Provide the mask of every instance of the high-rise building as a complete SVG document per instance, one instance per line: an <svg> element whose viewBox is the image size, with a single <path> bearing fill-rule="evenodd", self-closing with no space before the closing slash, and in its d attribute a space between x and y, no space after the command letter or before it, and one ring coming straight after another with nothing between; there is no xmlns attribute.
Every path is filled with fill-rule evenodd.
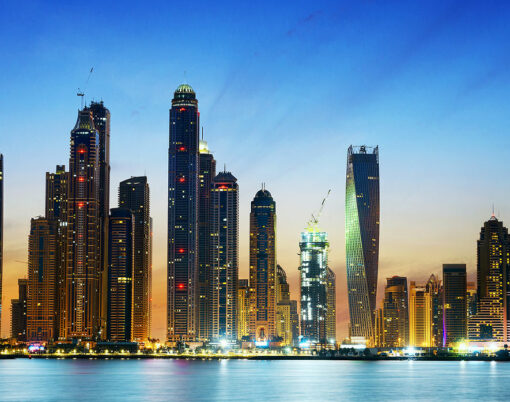
<svg viewBox="0 0 510 402"><path fill-rule="evenodd" d="M18 299L11 300L11 337L16 339L18 341L23 342L27 340L26 334L27 324L27 303L28 294L27 290L28 284L28 279L18 279Z"/></svg>
<svg viewBox="0 0 510 402"><path fill-rule="evenodd" d="M328 302L327 298L328 294L327 284L328 270L328 256L329 242L327 237L327 233L319 231L316 225L312 225L305 231L301 233L300 252L300 265L301 313L300 317L301 327L301 336L311 343L320 344L326 344L328 340L326 335Z"/></svg>
<svg viewBox="0 0 510 402"><path fill-rule="evenodd" d="M384 330L385 346L390 347L403 347L409 345L409 325L408 302L407 277L394 276L387 279L387 284L385 290L385 295L383 303L384 325Z"/></svg>
<svg viewBox="0 0 510 402"><path fill-rule="evenodd" d="M110 206L110 112L104 105L103 101L98 102L91 102L89 108L92 113L95 128L99 136L99 140L97 145L98 155L98 185L97 195L98 201L99 239L99 298L100 332L104 335L106 329L107 301L107 278L108 254L107 256L108 245L108 241L107 237Z"/></svg>
<svg viewBox="0 0 510 402"><path fill-rule="evenodd" d="M188 84L181 84L175 92L170 111L169 146L168 207L168 270L167 337L170 342L185 341L195 341L197 337L198 317L198 249L198 184L199 162L199 121L198 102L194 91Z"/></svg>
<svg viewBox="0 0 510 402"><path fill-rule="evenodd" d="M211 239L212 233L211 225L212 221L211 214L212 210L211 205L211 195L212 181L216 174L216 163L213 156L209 151L207 141L201 140L199 146L199 202L198 225L198 252L199 274L199 313L198 336L199 340L205 341L210 339L211 321L211 314L212 266Z"/></svg>
<svg viewBox="0 0 510 402"><path fill-rule="evenodd" d="M212 267L211 314L211 340L237 341L237 299L239 247L239 220L238 215L239 205L239 196L237 180L230 172L219 172L213 180L211 194L211 228L212 232L211 241Z"/></svg>
<svg viewBox="0 0 510 402"><path fill-rule="evenodd" d="M55 337L59 339L65 339L66 327L65 323L66 315L66 269L67 247L67 223L68 213L67 209L70 178L63 165L57 165L54 173L46 172L46 195L45 216L47 220L56 222L57 226L57 230L56 261L57 265L56 270L56 299L55 303L56 313L56 332Z"/></svg>
<svg viewBox="0 0 510 402"><path fill-rule="evenodd" d="M98 157L99 143L99 136L94 124L92 111L86 107L78 112L78 117L75 127L71 132L70 169L70 183L68 203L67 251L66 272L66 338L72 338L97 339L100 334L100 289L99 285L101 265L99 203L98 195L99 183L99 161Z"/></svg>
<svg viewBox="0 0 510 402"><path fill-rule="evenodd" d="M477 287L475 282L467 282L467 297L466 301L467 307L468 329L469 332L469 320L477 314Z"/></svg>
<svg viewBox="0 0 510 402"><path fill-rule="evenodd" d="M326 326L326 337L329 343L336 343L336 276L334 272L328 267L326 281L327 279L327 303Z"/></svg>
<svg viewBox="0 0 510 402"><path fill-rule="evenodd" d="M58 221L44 218L31 219L31 225L28 244L28 283L27 326L27 341L53 341L57 335L57 298L59 257L58 249L59 241Z"/></svg>
<svg viewBox="0 0 510 402"><path fill-rule="evenodd" d="M375 317L374 328L374 343L373 341L375 347L386 347L385 331L384 308L380 307L374 313Z"/></svg>
<svg viewBox="0 0 510 402"><path fill-rule="evenodd" d="M379 239L379 172L378 147L372 148L364 146L356 147L350 146L348 150L346 181L346 213L345 217L347 281L350 321L350 335L356 337L364 337L369 343L373 336L373 320L376 307L376 300L378 269Z"/></svg>
<svg viewBox="0 0 510 402"><path fill-rule="evenodd" d="M276 335L276 205L269 191L263 187L256 194L251 204L250 221L250 248L249 252L250 274L250 288L252 288L250 314L250 336L258 342L266 342L272 340Z"/></svg>
<svg viewBox="0 0 510 402"><path fill-rule="evenodd" d="M281 340L281 345L288 345L292 344L292 332L291 313L290 292L286 274L283 268L279 265L277 265L277 285L276 292L277 296L276 313L276 329L277 335Z"/></svg>
<svg viewBox="0 0 510 402"><path fill-rule="evenodd" d="M431 342L433 347L441 347L443 344L443 293L441 280L436 277L436 275L432 274L426 284L426 291L430 294L432 315L431 322L432 329L431 330Z"/></svg>
<svg viewBox="0 0 510 402"><path fill-rule="evenodd" d="M2 279L3 273L3 205L4 201L3 200L3 191L4 171L3 158L3 154L0 154L0 335L1 333L1 328L2 306L2 287L3 277Z"/></svg>
<svg viewBox="0 0 510 402"><path fill-rule="evenodd" d="M431 295L427 289L426 285L416 285L416 282L412 281L410 283L409 296L409 346L425 347L429 347L433 346L432 331L432 300Z"/></svg>
<svg viewBox="0 0 510 402"><path fill-rule="evenodd" d="M128 209L132 212L134 219L134 258L133 279L132 283L133 291L133 340L138 342L143 341L147 341L150 335L150 293L151 263L150 259L151 249L150 197L148 181L146 176L132 177L121 182L119 186L119 207Z"/></svg>
<svg viewBox="0 0 510 402"><path fill-rule="evenodd" d="M300 345L299 344L300 329L298 305L297 300L290 300L290 319L291 323L292 341L292 345L296 347Z"/></svg>
<svg viewBox="0 0 510 402"><path fill-rule="evenodd" d="M477 243L477 288L478 300L477 313L469 321L469 339L480 341L491 341L508 342L508 325L509 315L508 304L510 300L509 272L510 268L510 239L507 228L503 226L503 222L498 220L493 214L481 229L480 238Z"/></svg>
<svg viewBox="0 0 510 402"><path fill-rule="evenodd" d="M120 341L127 342L133 340L133 299L134 291L133 287L134 247L135 219L131 210L126 208L115 208L111 209L108 226L109 230L108 237L109 241L108 254L109 258L108 271L107 322L107 339L111 341Z"/></svg>
<svg viewBox="0 0 510 402"><path fill-rule="evenodd" d="M443 346L449 346L453 343L465 340L467 336L467 318L466 295L466 264L443 264Z"/></svg>
<svg viewBox="0 0 510 402"><path fill-rule="evenodd" d="M238 285L237 318L237 332L238 340L241 340L245 337L249 337L249 318L250 298L250 294L249 279L239 279Z"/></svg>

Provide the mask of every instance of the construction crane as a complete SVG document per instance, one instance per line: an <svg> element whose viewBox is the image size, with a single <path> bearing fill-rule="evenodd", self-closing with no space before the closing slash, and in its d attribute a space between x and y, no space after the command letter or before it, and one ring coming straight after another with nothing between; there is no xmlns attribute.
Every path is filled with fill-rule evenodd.
<svg viewBox="0 0 510 402"><path fill-rule="evenodd" d="M84 104L84 100L85 92L80 90L80 88L78 88L77 96L80 97L81 97L81 109L83 109ZM90 79L91 75L93 71L93 67L92 67L89 72L87 79L84 85L84 87L85 89Z"/></svg>
<svg viewBox="0 0 510 402"><path fill-rule="evenodd" d="M307 228L315 231L318 230L318 226L319 220L325 205L325 203L330 194L331 190L330 188L322 201L321 206L319 210L316 214L311 213L311 218L307 223Z"/></svg>

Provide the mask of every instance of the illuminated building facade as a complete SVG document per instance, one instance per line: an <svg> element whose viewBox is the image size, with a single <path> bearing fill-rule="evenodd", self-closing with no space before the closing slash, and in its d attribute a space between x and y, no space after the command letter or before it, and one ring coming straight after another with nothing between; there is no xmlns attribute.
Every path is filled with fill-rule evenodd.
<svg viewBox="0 0 510 402"><path fill-rule="evenodd" d="M239 196L237 180L230 172L219 172L212 181L211 200L212 210L211 215L212 221L211 228L212 232L211 241L212 265L211 315L211 340L237 341L237 301L239 246L239 221L238 217L239 207Z"/></svg>
<svg viewBox="0 0 510 402"><path fill-rule="evenodd" d="M276 204L268 190L262 187L256 194L251 204L250 221L250 248L249 252L251 296L250 319L250 336L259 342L268 342L276 336Z"/></svg>
<svg viewBox="0 0 510 402"><path fill-rule="evenodd" d="M292 344L292 332L291 313L290 292L286 274L283 268L279 265L277 265L277 287L276 324L277 335L281 340L281 345L288 345Z"/></svg>
<svg viewBox="0 0 510 402"><path fill-rule="evenodd" d="M510 300L509 274L510 262L510 239L507 228L503 226L503 222L493 216L487 221L481 229L480 238L477 243L477 277L478 303L477 314L469 320L469 339L479 341L508 342L508 304Z"/></svg>
<svg viewBox="0 0 510 402"><path fill-rule="evenodd" d="M106 329L107 289L107 268L108 260L107 251L108 249L107 240L110 205L110 112L104 105L103 101L98 102L91 102L89 108L92 113L95 128L99 136L97 147L98 151L98 188L97 192L98 204L99 238L99 291L100 299L99 303L100 325L100 331L104 334Z"/></svg>
<svg viewBox="0 0 510 402"><path fill-rule="evenodd" d="M119 186L119 207L128 209L132 212L134 221L134 248L132 284L133 290L133 315L132 319L133 335L133 340L138 342L147 341L150 336L151 294L151 287L150 283L151 275L151 234L150 211L150 195L148 182L146 176L138 176L122 181Z"/></svg>
<svg viewBox="0 0 510 402"><path fill-rule="evenodd" d="M109 241L108 254L109 258L108 271L107 319L107 340L124 342L133 340L133 297L134 293L133 284L134 252L134 219L132 211L126 208L115 208L110 211L108 237Z"/></svg>
<svg viewBox="0 0 510 402"><path fill-rule="evenodd" d="M374 316L375 314L374 327L374 347L386 347L385 334L384 308L381 307L375 311Z"/></svg>
<svg viewBox="0 0 510 402"><path fill-rule="evenodd" d="M64 165L57 165L54 173L46 172L46 191L45 214L47 220L56 222L57 226L56 263L56 299L55 303L56 313L56 338L61 339L65 339L66 333L66 327L65 323L66 315L66 269L67 247L67 223L68 213L67 209L69 188L70 179L69 172L66 172Z"/></svg>
<svg viewBox="0 0 510 402"><path fill-rule="evenodd" d="M315 227L311 227L306 231L301 233L300 252L300 265L301 315L300 319L301 325L301 336L311 343L315 343L326 344L328 341L326 335L328 304L327 296L328 296L327 282L328 272L328 255L329 243L326 232L321 232Z"/></svg>
<svg viewBox="0 0 510 402"><path fill-rule="evenodd" d="M186 341L195 341L197 337L198 322L198 214L198 197L199 185L198 181L199 167L199 121L198 102L194 91L188 84L181 84L175 92L170 111L169 144L168 189L168 232L167 319L167 337L170 342Z"/></svg>
<svg viewBox="0 0 510 402"><path fill-rule="evenodd" d="M244 338L249 336L249 318L250 298L250 294L249 279L240 279L238 283L237 315L237 332L238 340L242 340Z"/></svg>
<svg viewBox="0 0 510 402"><path fill-rule="evenodd" d="M298 305L297 300L290 300L290 319L291 323L292 341L292 345L296 347L299 346L300 327Z"/></svg>
<svg viewBox="0 0 510 402"><path fill-rule="evenodd" d="M409 346L424 347L429 347L433 346L432 333L432 300L431 295L428 291L426 285L418 286L415 281L411 281L409 292L409 328L410 332L409 341Z"/></svg>
<svg viewBox="0 0 510 402"><path fill-rule="evenodd" d="M469 326L469 320L477 314L477 287L475 282L467 282L467 308L468 328Z"/></svg>
<svg viewBox="0 0 510 402"><path fill-rule="evenodd" d="M433 274L432 274L427 282L426 287L427 292L430 294L432 315L431 322L432 327L431 331L432 341L432 346L437 347L441 347L443 344L443 292L441 280Z"/></svg>
<svg viewBox="0 0 510 402"><path fill-rule="evenodd" d="M467 317L466 294L466 264L443 264L443 346L447 347L453 343L465 340L467 336Z"/></svg>
<svg viewBox="0 0 510 402"><path fill-rule="evenodd" d="M327 279L327 304L326 327L326 337L329 343L336 343L336 276L334 272L328 267L326 281Z"/></svg>
<svg viewBox="0 0 510 402"><path fill-rule="evenodd" d="M57 300L59 256L57 251L60 240L57 221L44 218L31 219L31 224L28 245L28 281L27 314L27 341L51 341L56 338L57 328Z"/></svg>
<svg viewBox="0 0 510 402"><path fill-rule="evenodd" d="M70 183L68 203L67 251L66 272L66 337L90 339L95 338L100 335L100 319L99 315L100 293L99 283L101 266L100 243L100 231L98 189L99 166L98 157L99 135L95 128L91 109L85 108L78 112L78 117L75 127L71 132L70 169Z"/></svg>
<svg viewBox="0 0 510 402"><path fill-rule="evenodd" d="M0 154L0 335L1 333L1 328L2 306L2 284L3 280L2 276L3 272L3 202L4 204L3 197L3 189L4 173L3 154Z"/></svg>
<svg viewBox="0 0 510 402"><path fill-rule="evenodd" d="M27 316L28 290L27 292L28 284L28 279L18 279L18 299L11 300L11 337L16 339L18 341L22 342L27 340L26 334L27 324Z"/></svg>
<svg viewBox="0 0 510 402"><path fill-rule="evenodd" d="M211 217L211 193L212 181L216 174L216 163L213 156L209 151L208 146L206 141L201 140L199 147L199 202L198 225L198 236L199 290L199 296L198 311L199 309L198 339L204 341L210 339L211 321L210 315L211 313L211 289L212 271L211 235L212 233L211 226L212 222Z"/></svg>
<svg viewBox="0 0 510 402"><path fill-rule="evenodd" d="M406 347L409 343L409 324L408 301L407 278L395 276L387 279L387 284L385 290L385 295L383 303L384 326L385 347Z"/></svg>
<svg viewBox="0 0 510 402"><path fill-rule="evenodd" d="M379 239L379 164L378 147L372 148L364 146L356 147L350 146L348 150L346 180L346 212L345 219L347 280L350 321L350 335L354 337L363 337L369 342L373 337L373 316L376 306L376 300L378 269Z"/></svg>

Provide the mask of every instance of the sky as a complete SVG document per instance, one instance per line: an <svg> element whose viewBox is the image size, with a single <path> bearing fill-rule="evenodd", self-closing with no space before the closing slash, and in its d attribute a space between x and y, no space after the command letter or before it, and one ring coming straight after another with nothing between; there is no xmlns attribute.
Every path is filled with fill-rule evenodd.
<svg viewBox="0 0 510 402"><path fill-rule="evenodd" d="M10 299L17 297L17 278L26 277L27 245L30 218L44 214L45 173L69 162L69 137L79 110L78 88L85 92L87 101L102 99L111 112L111 207L115 207L119 182L131 176L147 175L151 192L151 214L154 219L153 288L153 335L164 340L166 323L166 256L168 113L175 88L184 81L196 90L204 133L220 170L224 166L238 178L240 193L240 278L248 278L249 203L263 181L277 203L277 261L288 273L292 298L299 298L299 235L330 189L320 225L330 236L329 264L337 276L337 339L347 336L348 313L345 265L344 210L346 157L348 145L379 145L381 206L379 300L388 276L402 275L419 282L442 270L442 263L466 263L470 279L476 277L476 241L482 225L493 210L505 222L510 219L508 176L510 109L510 4L505 1L283 1L279 2L187 1L62 2L5 0L0 3L0 54L0 148L5 164L4 253L2 336L9 336Z"/></svg>

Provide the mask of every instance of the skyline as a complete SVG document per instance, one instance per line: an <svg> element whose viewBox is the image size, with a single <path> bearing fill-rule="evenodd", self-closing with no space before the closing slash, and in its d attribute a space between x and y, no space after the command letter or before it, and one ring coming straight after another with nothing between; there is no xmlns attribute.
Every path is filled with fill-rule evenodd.
<svg viewBox="0 0 510 402"><path fill-rule="evenodd" d="M508 125L502 107L508 83L506 72L492 69L482 59L462 74L473 88L461 90L463 111L457 110L459 98L449 108L431 103L438 100L448 103L452 90L444 90L435 98L429 93L442 83L438 78L426 81L435 85L404 88L409 82L409 64L416 64L425 51L422 46L420 51L409 56L411 61L394 78L355 101L346 109L337 109L336 93L330 93L324 70L315 76L320 82L300 87L297 82L303 71L298 69L286 79L277 68L264 82L254 79L256 67L230 76L228 67L206 74L180 64L164 75L157 67L154 75L114 63L98 62L94 55L84 61L64 64L75 72L62 75L63 70L47 73L53 62L41 60L44 71L36 74L34 66L27 77L16 76L8 83L3 73L0 81L7 94L1 101L4 112L0 121L9 137L2 135L0 149L5 159L5 192L4 281L2 335L9 333L8 308L11 298L15 298L17 278L26 276L26 265L15 261L26 261L30 218L44 213L44 175L58 164L68 165L68 140L80 101L73 94L82 85L91 66L95 68L87 90L87 99L103 100L112 113L111 144L112 173L110 195L114 195L121 180L148 173L155 228L154 263L154 285L165 275L165 238L167 115L173 91L183 79L180 71L187 70L188 80L197 92L205 135L217 160L240 180L240 278L247 278L249 201L265 181L278 206L278 262L287 272L293 296L298 291L299 237L311 213L317 210L325 190L333 188L320 223L331 241L330 265L337 276L338 338L345 336L348 319L346 290L343 212L345 151L350 144L380 145L381 151L381 229L379 296L386 277L397 275L423 281L432 273L439 273L443 263L467 263L469 277L473 278L476 267L476 239L483 223L490 215L491 204L495 202L498 217L507 223L509 209L504 203L509 194L504 187L505 146L509 141L503 134ZM316 23L328 19L325 12L316 13L300 10L289 19L289 30L282 33L292 42L307 36L307 25L313 23L313 35L323 35L331 26ZM154 289L154 334L164 338L166 288ZM292 43L290 58L276 61L278 68L289 64L304 50ZM489 159L497 163L490 173L469 162ZM331 42L323 45L315 59L325 61L333 46ZM363 88L361 76L355 74L351 88L345 80L341 89ZM132 144L142 134L148 138L148 145ZM381 100L376 92L389 89L390 99ZM232 78L231 86L218 84L225 75ZM312 121L299 115L305 110L314 112ZM314 191L302 191L305 183L314 183ZM45 94L44 102L37 101L32 92ZM250 135L244 143L237 140L239 133ZM483 28L493 33L499 27L494 24ZM259 113L268 118L264 123L256 122ZM361 67L363 63L354 56L353 66ZM247 99L240 96L254 89L255 93ZM484 146L491 142L498 144L497 150ZM11 65L3 65L4 73L11 72ZM399 101L398 96L409 89L407 96ZM409 148L422 151L404 155ZM325 98L334 102L325 106L321 99ZM16 96L11 96L17 84L20 90ZM399 105L412 110L402 114ZM42 89L55 85L51 94ZM429 135L411 140L409 135ZM122 74L110 82L116 70ZM33 80L28 89L22 82ZM60 77L66 77L66 84L58 82ZM421 93L429 94L429 99L419 97ZM474 100L482 92L484 100ZM449 31L444 20L441 29ZM507 11L498 16L502 22ZM273 97L268 99L267 92L272 90ZM118 86L123 79L126 89ZM129 77L139 78L129 84ZM340 100L350 99L342 93ZM110 207L116 207L114 196ZM317 163L325 166L317 171ZM20 115L29 110L29 117ZM265 146L269 138L272 147Z"/></svg>

